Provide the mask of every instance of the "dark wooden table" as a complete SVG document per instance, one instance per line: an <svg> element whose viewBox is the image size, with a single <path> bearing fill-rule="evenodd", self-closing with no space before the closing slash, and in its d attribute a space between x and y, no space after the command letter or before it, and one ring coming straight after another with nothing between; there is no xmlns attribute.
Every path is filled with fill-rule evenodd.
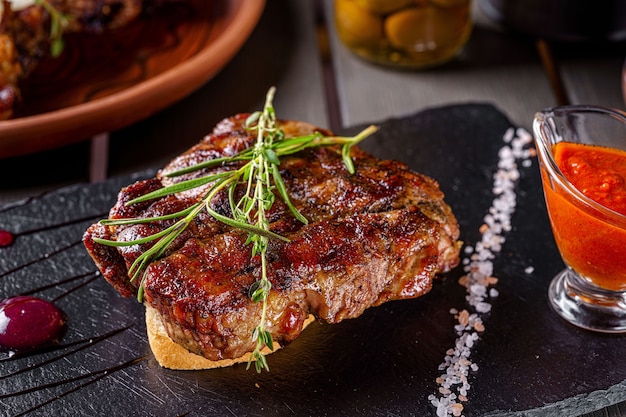
<svg viewBox="0 0 626 417"><path fill-rule="evenodd" d="M396 71L369 64L354 56L339 43L332 24L332 0L304 1L270 0L255 31L235 58L213 79L187 98L154 116L119 131L107 132L94 139L64 148L0 161L0 205L12 202L69 184L101 180L159 167L176 155L197 142L221 119L235 113L259 109L269 85L277 86L275 105L280 117L298 119L339 130L347 127L399 117L432 107L465 103L490 103L505 114L514 125L530 130L534 113L542 108L565 104L594 104L624 109L622 90L622 69L626 52L625 43L584 43L570 44L546 41L510 32L486 18L478 6L473 7L476 25L469 42L460 56L450 64L426 71ZM626 406L623 402L586 415L597 417L626 415Z"/></svg>

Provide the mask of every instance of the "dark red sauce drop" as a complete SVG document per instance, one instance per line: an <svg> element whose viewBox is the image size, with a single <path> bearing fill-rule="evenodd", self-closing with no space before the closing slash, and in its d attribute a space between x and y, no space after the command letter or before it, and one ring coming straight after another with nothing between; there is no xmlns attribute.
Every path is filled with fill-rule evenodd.
<svg viewBox="0 0 626 417"><path fill-rule="evenodd" d="M14 352L24 352L43 348L58 343L67 329L67 318L64 312L52 303L39 298L27 296L16 296L0 301L0 350Z"/></svg>
<svg viewBox="0 0 626 417"><path fill-rule="evenodd" d="M12 244L14 239L14 237L12 233L3 229L0 229L0 247L6 247Z"/></svg>

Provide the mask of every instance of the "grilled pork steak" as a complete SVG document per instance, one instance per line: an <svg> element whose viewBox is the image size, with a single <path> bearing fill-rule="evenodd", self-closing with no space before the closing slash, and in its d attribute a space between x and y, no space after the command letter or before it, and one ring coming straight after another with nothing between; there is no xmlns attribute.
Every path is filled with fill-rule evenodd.
<svg viewBox="0 0 626 417"><path fill-rule="evenodd" d="M357 172L352 175L345 168L338 147L307 150L281 160L280 170L293 204L309 221L308 225L301 224L278 197L269 214L271 230L288 238L289 242L271 240L268 249L268 276L273 286L268 299L267 327L275 340L283 345L295 339L301 331L304 320L312 313L321 321L332 323L359 316L366 309L388 301L418 297L430 290L434 276L457 265L460 245L458 225L435 180L410 170L400 162L377 159L356 148L351 151ZM164 257L150 264L146 272L144 301L159 311L170 338L191 351L213 360L238 357L255 349L251 334L259 321L261 304L250 301L250 287L260 278L260 260L251 256L251 245L246 245L246 233L220 223L207 214L201 214L174 243ZM151 201L125 206L125 202L176 181L207 174L208 170L166 179L165 174L207 159L236 154L257 140L242 127L247 115L239 115L223 121L200 143L174 160L153 179L138 182L123 189L109 218L146 217L177 212L200 199L206 189L197 189ZM83 236L86 247L107 280L124 296L135 295L137 283L129 282L128 267L149 246L143 245L115 248L94 243L93 237L127 241L158 232L171 224L167 220L159 223L128 226L92 225ZM287 136L309 134L318 129L308 124L288 121L280 123ZM228 196L223 194L212 200L212 207L221 214L229 215Z"/></svg>

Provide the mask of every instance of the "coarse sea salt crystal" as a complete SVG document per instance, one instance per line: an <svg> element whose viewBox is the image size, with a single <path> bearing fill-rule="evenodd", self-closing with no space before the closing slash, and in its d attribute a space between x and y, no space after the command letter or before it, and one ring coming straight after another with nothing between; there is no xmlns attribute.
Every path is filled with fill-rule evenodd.
<svg viewBox="0 0 626 417"><path fill-rule="evenodd" d="M515 135L515 129L513 128L509 128L505 133L503 140L506 143L510 143Z"/></svg>
<svg viewBox="0 0 626 417"><path fill-rule="evenodd" d="M480 302L476 304L476 311L478 311L480 313L486 313L490 312L492 307L491 304L484 302Z"/></svg>
<svg viewBox="0 0 626 417"><path fill-rule="evenodd" d="M470 292L474 294L479 296L483 296L486 294L487 290L488 289L484 286L479 284L475 284L470 286Z"/></svg>
<svg viewBox="0 0 626 417"><path fill-rule="evenodd" d="M466 309L453 308L449 310L459 321L453 326L457 336L454 348L447 351L443 362L437 368L445 373L435 380L440 387L437 393L429 395L428 399L435 408L438 417L460 417L465 407L458 401L469 402L468 393L471 388L467 378L470 371L477 372L480 367L469 359L472 350L485 328L481 315L489 313L493 306L484 300L488 297L495 298L500 294L496 289L489 286L497 284L498 279L493 276L493 260L501 250L505 240L504 233L512 231L511 216L515 211L517 200L515 189L516 183L521 176L517 163L520 159L522 168L532 166L529 158L536 155L536 150L526 148L534 139L525 129L508 128L503 137L504 144L498 152L497 170L493 176L492 192L494 197L492 204L484 218L484 223L480 228L482 239L473 245L467 245L464 250L465 256L462 261L466 274L458 280L466 289L466 301L475 312L470 314ZM535 270L529 266L525 271L528 275Z"/></svg>

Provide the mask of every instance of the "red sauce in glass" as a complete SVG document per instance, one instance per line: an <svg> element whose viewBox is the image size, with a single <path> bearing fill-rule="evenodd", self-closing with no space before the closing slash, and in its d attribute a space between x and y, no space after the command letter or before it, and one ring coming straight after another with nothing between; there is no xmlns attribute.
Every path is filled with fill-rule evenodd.
<svg viewBox="0 0 626 417"><path fill-rule="evenodd" d="M562 256L566 263L588 280L603 288L618 291L626 290L626 161L626 152L609 148L565 142L559 142L553 149L555 161L567 179L586 196L621 215L606 216L577 202L560 188L551 186L544 170L544 189L554 236Z"/></svg>
<svg viewBox="0 0 626 417"><path fill-rule="evenodd" d="M555 161L567 179L586 196L604 206L620 213L626 216L626 152L611 148L565 142L557 143L553 150Z"/></svg>
<svg viewBox="0 0 626 417"><path fill-rule="evenodd" d="M58 343L65 332L67 327L67 319L65 314L54 304L39 298L27 296L16 296L0 301L0 350L12 352L24 352L43 348Z"/></svg>

